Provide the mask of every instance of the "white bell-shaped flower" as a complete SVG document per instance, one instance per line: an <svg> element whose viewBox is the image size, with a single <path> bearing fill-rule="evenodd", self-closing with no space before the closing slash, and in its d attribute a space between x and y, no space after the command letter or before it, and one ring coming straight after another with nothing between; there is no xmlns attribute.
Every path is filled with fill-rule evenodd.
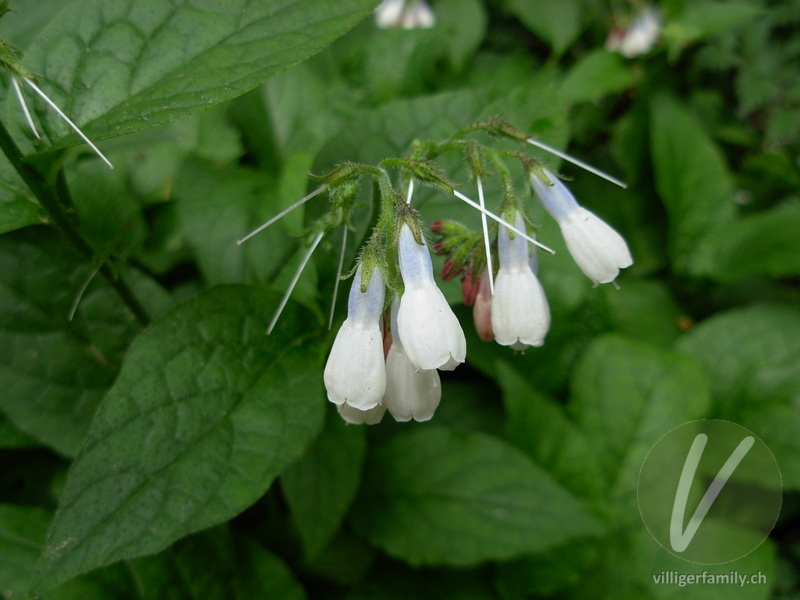
<svg viewBox="0 0 800 600"><path fill-rule="evenodd" d="M386 359L386 389L382 403L397 421L405 422L413 419L420 422L430 420L439 404L442 392L439 375L437 369L425 370L417 369L411 362L405 352L398 332L397 321L399 302L395 299L392 306L392 343Z"/></svg>
<svg viewBox="0 0 800 600"><path fill-rule="evenodd" d="M337 406L337 410L340 415L347 423L355 425L363 425L361 424L371 425L378 424L382 419L386 411L386 406L382 403L368 410L360 410L346 403Z"/></svg>
<svg viewBox="0 0 800 600"><path fill-rule="evenodd" d="M361 292L362 276L362 267L360 264L354 277L349 297L348 315L337 335L324 370L324 381L329 401L338 405L347 404L361 411L372 409L380 403L385 390L386 380L382 333L380 323L384 301L384 281L380 269L373 268L366 291Z"/></svg>
<svg viewBox="0 0 800 600"><path fill-rule="evenodd" d="M440 369L452 370L459 364L464 362L466 354L466 341L461 325L434 280L430 253L426 243L420 244L415 240L412 230L407 224L402 224L400 232L398 248L400 272L405 286L398 313L398 331L406 354L413 365L422 370Z"/></svg>
<svg viewBox="0 0 800 600"><path fill-rule="evenodd" d="M579 205L572 194L557 177L545 168L544 173L553 185L547 184L534 174L531 174L531 183L544 208L559 224L569 252L582 271L595 283L610 283L617 277L620 269L631 266L633 261L626 242L618 232L592 212Z"/></svg>
<svg viewBox="0 0 800 600"><path fill-rule="evenodd" d="M528 243L522 236L511 233L506 227L501 225L498 233L499 270L495 281L491 312L491 324L495 339L499 344L519 350L532 346L542 346L550 325L550 313L548 303L543 289L531 266L528 250ZM524 232L525 224L521 213L517 213L514 226Z"/></svg>
<svg viewBox="0 0 800 600"><path fill-rule="evenodd" d="M431 28L436 25L436 16L426 0L384 0L375 10L375 22L377 27L384 29L399 27L406 29Z"/></svg>

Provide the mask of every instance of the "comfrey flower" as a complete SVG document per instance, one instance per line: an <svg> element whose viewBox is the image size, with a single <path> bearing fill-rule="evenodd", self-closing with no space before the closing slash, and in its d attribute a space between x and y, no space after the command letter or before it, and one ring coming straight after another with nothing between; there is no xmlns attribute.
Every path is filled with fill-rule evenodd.
<svg viewBox="0 0 800 600"><path fill-rule="evenodd" d="M620 28L613 30L606 42L606 49L617 52L630 59L649 52L658 40L662 26L661 20L658 10L652 6L648 6L637 15L630 27L626 29Z"/></svg>
<svg viewBox="0 0 800 600"><path fill-rule="evenodd" d="M462 329L455 315L434 280L431 259L427 244L417 242L409 225L404 223L400 229L398 248L400 270L405 288L398 312L398 331L408 358L418 369L427 370L433 369L452 370L459 364L464 362L466 354L466 340Z"/></svg>
<svg viewBox="0 0 800 600"><path fill-rule="evenodd" d="M413 419L420 422L430 420L439 404L442 392L439 375L436 369L427 370L417 369L408 357L404 349L398 332L397 321L399 302L395 299L392 306L392 343L386 359L386 389L382 403L397 421L404 422Z"/></svg>
<svg viewBox="0 0 800 600"><path fill-rule="evenodd" d="M367 410L360 410L346 403L337 405L337 411L344 421L353 425L372 425L380 423L386 411L386 407L383 403Z"/></svg>
<svg viewBox="0 0 800 600"><path fill-rule="evenodd" d="M380 324L384 301L384 280L379 268L373 268L367 284L366 291L362 291L362 265L359 265L353 280L348 303L348 315L337 335L324 370L324 381L329 401L339 405L346 404L361 411L366 411L379 405L383 397L386 385L386 376L383 349L383 337Z"/></svg>
<svg viewBox="0 0 800 600"><path fill-rule="evenodd" d="M531 346L542 346L550 325L550 311L544 291L538 279L531 268L527 241L519 235L513 237L506 227L500 225L498 239L499 260L500 266L495 282L494 293L491 308L491 324L494 337L499 344L521 350ZM516 229L524 229L525 225L522 214L517 212L515 224Z"/></svg>
<svg viewBox="0 0 800 600"><path fill-rule="evenodd" d="M542 169L544 175L550 183L544 181L533 172L530 176L532 186L547 212L558 222L570 254L581 269L595 284L613 282L618 275L620 269L630 267L633 262L628 246L619 233L592 212L579 205L572 194L556 176L547 169Z"/></svg>
<svg viewBox="0 0 800 600"><path fill-rule="evenodd" d="M405 29L415 29L419 28L426 29L434 27L436 23L436 18L434 12L425 0L384 0L375 10L375 22L377 27L384 29L401 27Z"/></svg>

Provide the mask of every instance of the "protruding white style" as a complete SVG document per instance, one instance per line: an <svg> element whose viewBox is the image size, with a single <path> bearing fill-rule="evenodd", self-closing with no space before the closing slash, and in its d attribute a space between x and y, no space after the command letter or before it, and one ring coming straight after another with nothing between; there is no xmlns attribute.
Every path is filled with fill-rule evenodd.
<svg viewBox="0 0 800 600"><path fill-rule="evenodd" d="M293 277L275 313L266 330L267 335L271 334L295 287L301 275L312 255L321 241L323 236L323 232L319 232L314 238L302 259L300 264Z"/></svg>
<svg viewBox="0 0 800 600"><path fill-rule="evenodd" d="M383 337L380 324L384 301L385 285L380 269L374 267L368 282L366 291L362 292L362 265L359 265L353 280L348 303L348 315L338 332L324 370L324 382L329 400L338 405L347 404L361 411L366 411L380 405L386 386L386 375L383 350Z"/></svg>
<svg viewBox="0 0 800 600"><path fill-rule="evenodd" d="M551 254L555 254L555 251L533 238L529 236L523 231L519 230L511 224L487 209L483 208L477 203L456 190L453 190L453 195L485 215L506 227L516 234L520 235L528 241Z"/></svg>
<svg viewBox="0 0 800 600"><path fill-rule="evenodd" d="M383 404L396 421L404 422L413 419L420 422L430 420L439 404L441 397L441 384L437 369L425 370L417 369L412 363L404 350L397 326L397 317L399 310L399 302L396 298L392 304L392 343L386 359L386 388L383 400Z"/></svg>
<svg viewBox="0 0 800 600"><path fill-rule="evenodd" d="M387 407L383 404L379 404L372 408L365 411L360 410L348 404L337 405L337 410L340 415L347 423L355 425L363 425L361 424L371 425L378 424L382 419Z"/></svg>
<svg viewBox="0 0 800 600"><path fill-rule="evenodd" d="M402 224L400 231L398 250L400 271L405 287L401 300L398 315L398 331L408 358L418 369L427 370L433 369L452 370L459 364L464 362L466 354L466 340L458 320L434 280L430 253L426 243L418 244L408 224Z"/></svg>
<svg viewBox="0 0 800 600"><path fill-rule="evenodd" d="M346 250L348 227L346 223L343 227L342 242L339 260L332 298L328 324L328 331L332 328L333 321L340 282L344 263L344 258Z"/></svg>
<svg viewBox="0 0 800 600"><path fill-rule="evenodd" d="M619 233L593 213L579 205L572 194L556 176L544 168L544 175L551 181L552 185L547 184L534 174L531 175L531 184L546 210L559 224L568 249L574 260L584 273L596 284L613 282L619 274L619 270L631 266L633 262L629 249L625 241Z"/></svg>
<svg viewBox="0 0 800 600"><path fill-rule="evenodd" d="M434 27L436 23L435 14L429 5L425 0L384 0L375 10L375 22L377 27L384 29L401 27L405 29L426 29Z"/></svg>
<svg viewBox="0 0 800 600"><path fill-rule="evenodd" d="M575 157L531 137L526 139L527 143L545 150L550 153L569 162L618 186L622 188L627 188L627 184L620 180Z"/></svg>
<svg viewBox="0 0 800 600"><path fill-rule="evenodd" d="M276 215L242 238L236 241L239 246L240 245L267 228L294 210L327 189L327 185L323 185L313 191Z"/></svg>
<svg viewBox="0 0 800 600"><path fill-rule="evenodd" d="M638 14L628 29L617 29L613 31L606 41L606 48L611 51L617 52L627 58L633 58L648 53L654 46L660 35L662 24L658 10L653 6L648 6Z"/></svg>
<svg viewBox="0 0 800 600"><path fill-rule="evenodd" d="M29 78L23 76L23 79L38 95L42 97L45 101L92 149L106 164L109 168L114 169L113 165L101 151L97 147L59 107ZM24 111L28 120L30 126L34 129L34 133L39 137L32 123L31 119L23 100L22 102Z"/></svg>
<svg viewBox="0 0 800 600"><path fill-rule="evenodd" d="M37 140L41 138L35 126L19 85L17 78L12 76L11 79L16 94L21 106L27 122Z"/></svg>
<svg viewBox="0 0 800 600"><path fill-rule="evenodd" d="M485 202L482 184L480 177L476 177L476 183L478 188L480 208L484 210L481 213L481 220L484 243L484 248L486 257L486 261L488 266L487 271L489 283L490 294L494 295L494 285L493 262L491 250L491 242L489 235L487 217L485 210Z"/></svg>
<svg viewBox="0 0 800 600"><path fill-rule="evenodd" d="M499 344L521 350L531 346L542 346L550 325L550 311L544 291L530 264L527 241L518 235L512 238L507 228L500 226L498 237L499 268L491 310L491 324L495 339ZM516 213L515 226L519 229L524 228L524 220L521 213Z"/></svg>

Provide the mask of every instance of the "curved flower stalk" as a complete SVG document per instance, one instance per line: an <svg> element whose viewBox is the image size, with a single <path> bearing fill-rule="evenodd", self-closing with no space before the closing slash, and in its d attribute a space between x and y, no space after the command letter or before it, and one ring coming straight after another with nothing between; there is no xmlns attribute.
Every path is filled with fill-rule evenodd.
<svg viewBox="0 0 800 600"><path fill-rule="evenodd" d="M417 369L407 356L398 333L397 318L399 303L395 298L392 307L392 343L386 359L386 389L383 399L383 404L396 421L403 422L413 419L419 422L430 420L441 400L441 383L437 369L425 370Z"/></svg>
<svg viewBox="0 0 800 600"><path fill-rule="evenodd" d="M377 27L384 29L401 27L405 29L426 29L434 27L436 23L436 16L426 0L384 0L375 10L375 22Z"/></svg>
<svg viewBox="0 0 800 600"><path fill-rule="evenodd" d="M339 405L346 404L361 411L366 411L380 405L386 386L386 376L383 351L383 337L380 324L384 301L384 280L379 268L373 266L366 290L362 291L362 265L360 264L355 274L350 292L347 317L337 335L324 370L324 381L329 401Z"/></svg>
<svg viewBox="0 0 800 600"><path fill-rule="evenodd" d="M418 369L427 370L433 369L452 370L466 359L466 341L462 328L446 300L434 281L430 253L426 243L418 244L409 225L404 222L400 229L398 248L400 270L405 289L401 299L398 314L398 331L408 358Z"/></svg>
<svg viewBox="0 0 800 600"><path fill-rule="evenodd" d="M546 169L541 170L550 183L543 181L535 172L530 175L531 183L544 208L558 223L570 254L581 269L595 284L613 282L619 274L619 270L631 266L633 261L626 242L619 233L592 212L579 205L572 194L556 176Z"/></svg>
<svg viewBox="0 0 800 600"><path fill-rule="evenodd" d="M544 291L530 264L527 241L519 235L512 237L507 228L500 225L498 236L499 264L491 310L491 326L495 339L499 344L521 350L531 346L542 346L550 325L550 311ZM518 212L515 221L515 227L522 230L525 226L522 214Z"/></svg>

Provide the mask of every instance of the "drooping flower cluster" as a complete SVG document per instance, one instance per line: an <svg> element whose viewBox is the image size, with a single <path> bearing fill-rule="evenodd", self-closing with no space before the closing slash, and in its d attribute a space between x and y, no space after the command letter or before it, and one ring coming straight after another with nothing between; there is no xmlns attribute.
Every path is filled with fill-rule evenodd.
<svg viewBox="0 0 800 600"><path fill-rule="evenodd" d="M320 178L322 185L244 238L242 242L326 190L332 199L331 213L311 227L309 248L267 331L271 331L303 269L325 234L335 227L343 226L340 274L344 260L347 229L361 178L369 175L377 184L380 213L357 261L349 296L347 316L336 335L323 375L327 395L345 421L355 424L375 424L388 412L398 421L430 419L441 401L440 371L451 371L466 360L466 341L461 325L435 281L430 251L418 213L410 207L415 180L455 196L482 213L482 232L473 232L454 221L435 221L430 228L438 240L433 248L446 258L442 272L445 281L461 274L464 303L471 306L478 336L518 350L544 345L551 323L550 305L537 275L538 265L536 246L554 252L529 235L525 208L513 192L513 184L499 152L459 138L476 129L540 146L617 183L622 183L517 131L503 121L487 121L465 128L440 146L419 144L409 157L387 159L375 167L346 162ZM580 269L596 284L614 282L620 270L633 264L626 242L613 228L579 204L557 176L537 161L521 153L504 154L520 160L535 194L560 227L568 249ZM459 192L431 160L451 148L463 151L478 192L478 203ZM482 162L491 161L504 184L498 215L486 208L481 178L489 175ZM406 197L397 192L385 168L399 168L401 183L409 185ZM496 222L491 237L488 218Z"/></svg>
<svg viewBox="0 0 800 600"><path fill-rule="evenodd" d="M437 369L452 370L465 360L466 344L464 333L450 306L435 283L429 249L424 239L417 239L409 224L402 223L397 243L398 265L404 287L404 292L393 300L390 332L391 344L385 358L381 322L384 312L384 279L378 266L366 267L372 271L366 286L363 277L364 265L373 261L364 256L356 271L350 293L347 318L338 332L325 368L324 379L329 400L334 403L345 420L354 424L379 422L387 409L397 421L417 420L422 422L431 418L441 398L441 387Z"/></svg>

